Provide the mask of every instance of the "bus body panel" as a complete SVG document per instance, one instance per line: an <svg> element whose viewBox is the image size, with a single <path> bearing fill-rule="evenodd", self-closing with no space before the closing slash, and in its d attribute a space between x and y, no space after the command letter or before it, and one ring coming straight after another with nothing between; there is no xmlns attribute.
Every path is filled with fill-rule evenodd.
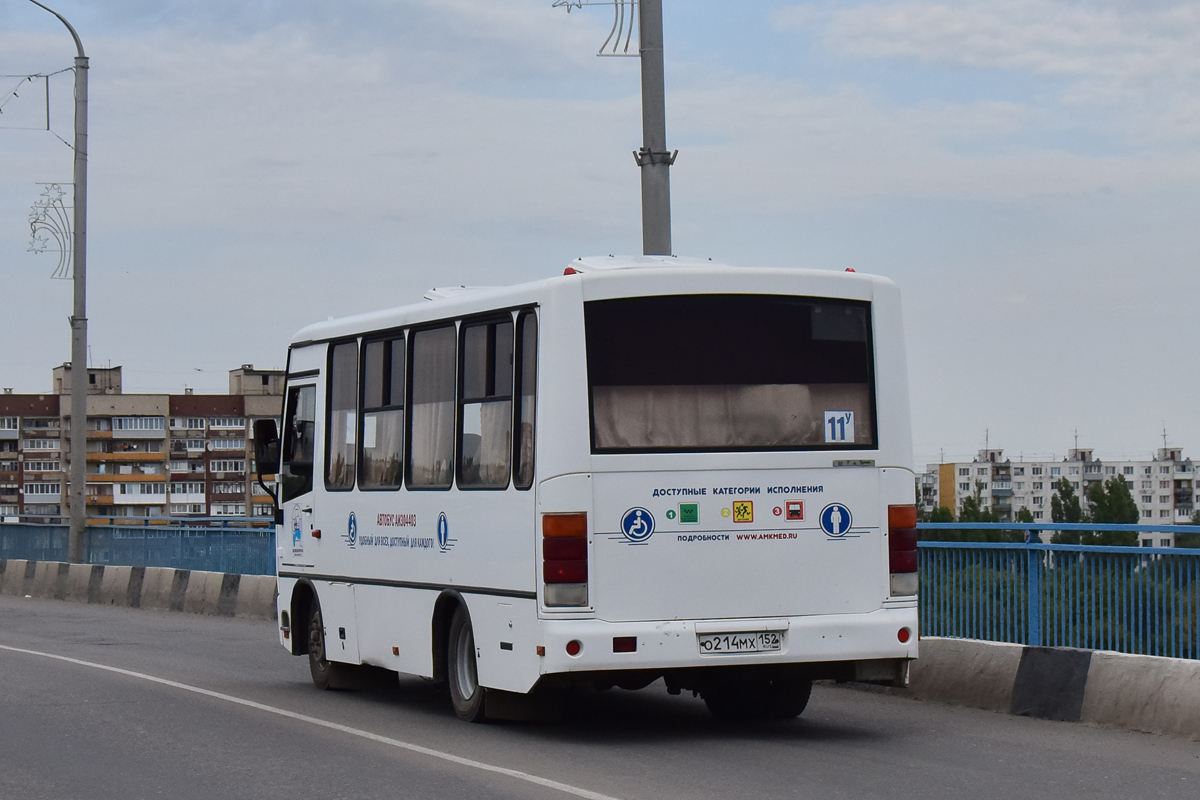
<svg viewBox="0 0 1200 800"><path fill-rule="evenodd" d="M879 528L887 508L880 508L879 472L869 468L779 471L619 473L595 473L593 569L591 580L596 617L608 621L669 620L863 613L879 609L888 594L887 549ZM644 538L623 530L639 523L646 533ZM820 526L823 511L827 530Z"/></svg>
<svg viewBox="0 0 1200 800"><path fill-rule="evenodd" d="M425 677L434 676L434 613L438 598L450 592L464 603L473 623L480 686L526 693L545 675L606 670L654 670L727 665L915 658L916 598L889 598L887 506L914 502L908 399L899 292L888 279L829 271L688 269L632 269L573 275L317 324L301 330L289 355L289 385L316 383L317 422L312 492L283 504L284 524L278 535L279 611L291 614L298 575L311 580L324 613L328 658L349 663L367 663ZM584 305L594 299L728 293L847 299L871 304L876 446L861 449L724 452L593 453ZM328 342L517 308L536 308L538 327L535 483L530 490L445 490L329 491L325 484ZM582 511L588 513L588 606L551 608L544 605L541 515ZM784 630L786 643L779 652L713 656L699 652L700 633ZM628 536L625 521L638 508L653 518L653 533L643 538ZM614 653L616 636L636 636L636 651ZM307 620L291 619L291 635L307 642ZM572 639L583 644L575 657L564 649ZM822 514L835 504L840 510L822 526ZM902 627L914 634L906 644L897 639ZM664 491L704 488L703 495ZM293 548L294 519L302 535Z"/></svg>

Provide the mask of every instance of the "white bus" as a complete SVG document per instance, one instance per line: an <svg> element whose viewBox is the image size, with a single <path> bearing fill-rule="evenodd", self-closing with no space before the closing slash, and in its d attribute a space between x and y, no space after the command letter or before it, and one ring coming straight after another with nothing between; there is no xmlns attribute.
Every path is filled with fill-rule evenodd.
<svg viewBox="0 0 1200 800"><path fill-rule="evenodd" d="M502 713L517 695L548 697L574 686L642 688L661 678L670 692L696 691L719 718L793 717L804 710L814 678L904 684L917 648L916 520L904 344L898 290L887 279L848 272L738 268L673 257L608 258L574 261L561 276L507 288L433 290L423 303L312 325L299 332L290 346L281 443L271 421L255 432L263 464L280 455L277 565L280 642L295 655L307 655L317 687L337 686L359 664L421 676L447 686L456 714L471 722Z"/></svg>

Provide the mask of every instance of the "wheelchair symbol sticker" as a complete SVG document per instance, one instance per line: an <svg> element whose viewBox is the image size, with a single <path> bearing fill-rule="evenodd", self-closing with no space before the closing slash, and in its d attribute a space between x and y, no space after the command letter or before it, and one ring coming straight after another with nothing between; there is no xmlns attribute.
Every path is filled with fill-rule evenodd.
<svg viewBox="0 0 1200 800"><path fill-rule="evenodd" d="M631 543L638 544L646 542L653 535L655 523L653 516L647 509L636 507L628 510L621 519L621 529L625 539Z"/></svg>

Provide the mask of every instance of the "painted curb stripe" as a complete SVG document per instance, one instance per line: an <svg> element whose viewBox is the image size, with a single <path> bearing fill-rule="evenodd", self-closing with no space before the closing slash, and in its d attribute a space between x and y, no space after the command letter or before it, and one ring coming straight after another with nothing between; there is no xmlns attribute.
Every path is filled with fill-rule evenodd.
<svg viewBox="0 0 1200 800"><path fill-rule="evenodd" d="M0 645L0 650L50 659L130 677L213 698L310 724L474 769L502 775L590 800L619 800L614 797L527 773L451 754L314 717L203 688L142 673L83 660L29 649Z"/></svg>

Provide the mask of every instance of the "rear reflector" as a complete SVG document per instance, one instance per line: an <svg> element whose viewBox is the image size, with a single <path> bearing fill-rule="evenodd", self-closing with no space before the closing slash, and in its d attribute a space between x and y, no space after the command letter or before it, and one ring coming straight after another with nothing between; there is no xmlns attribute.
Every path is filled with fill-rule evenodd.
<svg viewBox="0 0 1200 800"><path fill-rule="evenodd" d="M547 560L559 561L564 560L572 560L587 561L587 544L586 539L578 538L563 539L544 539L543 544L543 557Z"/></svg>
<svg viewBox="0 0 1200 800"><path fill-rule="evenodd" d="M901 628L898 632L898 641L902 643L907 643L911 636L909 628Z"/></svg>
<svg viewBox="0 0 1200 800"><path fill-rule="evenodd" d="M890 583L890 595L895 596L917 595L919 582L917 577L918 565L918 550L917 511L915 505L896 505L888 507L888 539Z"/></svg>
<svg viewBox="0 0 1200 800"><path fill-rule="evenodd" d="M888 513L888 522L889 528L915 528L917 523L917 510L915 505L895 505L889 506Z"/></svg>
<svg viewBox="0 0 1200 800"><path fill-rule="evenodd" d="M588 565L586 560L572 560L568 561L546 560L543 563L543 576L545 584L582 583L586 583Z"/></svg>
<svg viewBox="0 0 1200 800"><path fill-rule="evenodd" d="M636 652L637 648L637 636L626 636L622 637L613 637L613 653L625 653Z"/></svg>
<svg viewBox="0 0 1200 800"><path fill-rule="evenodd" d="M557 606L583 607L587 605L588 558L587 515L581 512L546 514L542 515L543 599L546 607Z"/></svg>
<svg viewBox="0 0 1200 800"><path fill-rule="evenodd" d="M565 650L569 656L578 656L582 649L582 644L577 640L572 640L567 643Z"/></svg>
<svg viewBox="0 0 1200 800"><path fill-rule="evenodd" d="M542 518L542 527L543 537L547 539L556 538L587 538L587 513L567 513L565 514L545 514Z"/></svg>

